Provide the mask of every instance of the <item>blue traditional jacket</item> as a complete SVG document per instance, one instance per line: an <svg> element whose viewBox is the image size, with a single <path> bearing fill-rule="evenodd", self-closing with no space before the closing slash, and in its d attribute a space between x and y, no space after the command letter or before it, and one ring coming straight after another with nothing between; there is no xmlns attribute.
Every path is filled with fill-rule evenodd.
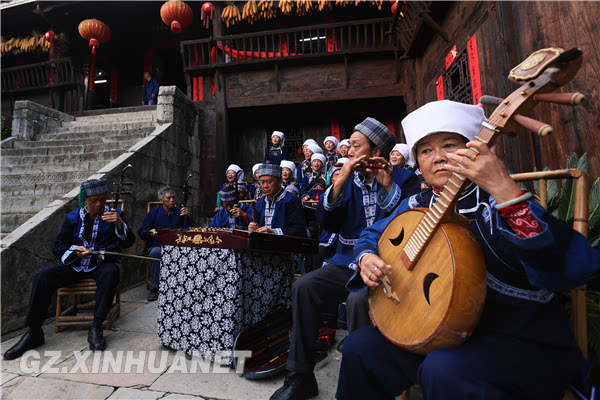
<svg viewBox="0 0 600 400"><path fill-rule="evenodd" d="M165 211L162 205L154 208L147 214L138 232L141 239L146 241L149 245L148 247L152 247L159 246L156 237L152 238L149 232L152 229L176 229L187 228L195 225L194 221L189 216L183 217L180 214L182 209L178 207L174 207L173 211L169 214Z"/></svg>
<svg viewBox="0 0 600 400"><path fill-rule="evenodd" d="M257 200L255 207L255 221L259 221L259 226L274 229L275 233L279 234L303 237L306 237L306 221L303 208L299 199L293 194L281 188L279 192L274 196L274 200L269 200L266 195Z"/></svg>
<svg viewBox="0 0 600 400"><path fill-rule="evenodd" d="M310 176L312 172L311 164L310 160L304 160L298 164L296 171L297 176L296 178L297 182L302 183L304 176Z"/></svg>
<svg viewBox="0 0 600 400"><path fill-rule="evenodd" d="M249 221L245 221L241 218L237 218L230 214L225 208L221 208L216 214L211 222L210 227L222 228L237 229L247 230L248 224L251 220L253 213L252 208L248 205L242 202L241 208L248 216Z"/></svg>
<svg viewBox="0 0 600 400"><path fill-rule="evenodd" d="M327 187L327 182L326 175L321 172L317 174L313 170L309 175L305 175L301 183L301 187L300 188L302 200L316 200L318 195L320 200Z"/></svg>
<svg viewBox="0 0 600 400"><path fill-rule="evenodd" d="M287 148L280 146L276 147L272 146L268 148L265 154L265 163L279 165L282 160L287 160L288 152Z"/></svg>
<svg viewBox="0 0 600 400"><path fill-rule="evenodd" d="M336 246L339 235L339 234L335 233L331 233L325 230L326 229L321 229L320 237L319 242L319 246L325 247L330 248L328 247Z"/></svg>
<svg viewBox="0 0 600 400"><path fill-rule="evenodd" d="M342 157L339 151L337 150L336 150L332 153L326 152L324 154L326 158L326 164L324 168L325 171L328 171L330 167L338 161Z"/></svg>
<svg viewBox="0 0 600 400"><path fill-rule="evenodd" d="M585 283L598 270L599 254L593 249L584 236L550 214L534 201L529 201L530 209L544 231L533 237L523 239L516 235L494 207L495 201L489 194L472 184L457 202L456 210L471 221L470 229L479 243L485 257L488 289L483 313L474 335L489 331L527 339L536 342L578 351L563 310L554 295L555 291L575 288ZM377 242L383 231L392 219L401 212L414 207L430 207L438 196L430 189L403 201L391 215L365 229L355 247L355 254L357 262L363 254L369 252L377 254ZM353 291L366 287L359 274L355 273L348 283L348 288Z"/></svg>
<svg viewBox="0 0 600 400"><path fill-rule="evenodd" d="M146 81L143 86L143 93L142 100L146 105L152 99L156 100L157 102L158 98L158 94L160 85L159 84L156 78L152 78L150 81ZM153 93L155 96L153 99L152 95Z"/></svg>
<svg viewBox="0 0 600 400"><path fill-rule="evenodd" d="M382 219L396 208L401 200L419 192L416 176L408 170L399 170L398 172L394 171L394 183L389 194L375 179L370 187L364 183L364 177L355 171L353 179L346 183L339 197L332 204L329 200L330 187L323 195L323 202L317 206L317 223L326 230L333 233L339 233L339 237L336 254L325 262L341 266L356 269L354 261L354 247L363 229Z"/></svg>
<svg viewBox="0 0 600 400"><path fill-rule="evenodd" d="M111 209L106 205L104 209L93 221L88 220L91 230L87 233L91 233L86 238L85 225L85 219L88 213L85 209L77 209L68 213L54 244L53 253L64 265L71 265L74 270L78 272L82 271L87 272L94 269L103 262L98 260L98 255L91 255L84 259L79 258L75 251L79 246L83 246L90 250L104 250L119 253L121 248L129 248L135 243L135 235L127 225L124 213L119 208L117 211L123 221L123 232L118 232L116 225L102 220L102 215ZM105 256L104 262L113 262L120 266L120 256Z"/></svg>

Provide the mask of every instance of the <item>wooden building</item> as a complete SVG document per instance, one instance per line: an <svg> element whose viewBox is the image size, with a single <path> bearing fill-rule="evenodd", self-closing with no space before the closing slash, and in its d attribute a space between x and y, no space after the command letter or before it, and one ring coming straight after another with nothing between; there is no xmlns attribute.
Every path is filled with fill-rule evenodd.
<svg viewBox="0 0 600 400"><path fill-rule="evenodd" d="M327 136L349 137L355 124L370 115L382 121L395 133L399 142L404 140L400 122L407 113L430 101L444 98L476 104L483 93L503 98L517 88L505 78L510 70L537 49L547 47L582 48L586 60L577 77L563 90L585 92L588 101L578 109L546 104L538 106L531 116L554 126L554 136L539 139L523 129L514 137L502 138L497 150L513 173L546 167L561 168L571 153L589 153L590 172L594 181L600 171L600 156L596 150L600 120L598 91L600 62L598 47L600 4L593 2L436 2L426 1L402 2L402 16L395 22L389 4L342 2L327 3L321 12L319 2L300 14L296 8L286 16L273 4L274 18L249 24L245 19L227 27L219 17L225 4L215 2L215 17L207 30L199 19L202 2L188 2L194 13L193 24L177 36L160 20L161 2L29 2L2 10L2 36L16 36L51 29L69 34L71 68L84 76L90 53L86 42L77 35L77 25L85 18L98 18L110 26L114 36L98 50L98 70L107 76L105 86L99 86L89 107L102 108L140 105L143 71L152 69L162 85L176 85L198 104L203 111L202 144L202 197L203 211L207 216L212 212L216 191L222 182L227 164L236 162L248 171L253 164L262 161L272 130L284 131L290 156L300 160L299 148L304 140L310 137L320 142ZM45 81L30 89L7 86L19 71L40 69L44 55L2 55L2 114L10 117L10 104L16 99L26 98L72 112L81 112L83 81L77 77L65 83L65 90L76 94L69 104L49 91L58 89ZM241 11L246 2L235 2Z"/></svg>

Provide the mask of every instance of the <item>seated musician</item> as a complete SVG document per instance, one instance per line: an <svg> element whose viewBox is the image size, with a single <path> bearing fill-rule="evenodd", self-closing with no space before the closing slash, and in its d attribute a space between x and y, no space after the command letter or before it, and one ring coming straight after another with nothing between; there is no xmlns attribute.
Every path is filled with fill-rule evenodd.
<svg viewBox="0 0 600 400"><path fill-rule="evenodd" d="M433 351L425 356L409 353L391 343L374 326L368 326L350 334L345 340L337 393L337 399L392 399L414 384L421 385L425 399L561 399L568 384L576 382L583 377L586 364L569 328L568 322L554 292L581 286L597 271L599 256L582 235L549 214L512 180L502 161L482 142L474 139L486 118L480 107L443 100L427 104L406 117L402 123L411 154L427 180L433 187L406 200L387 218L365 229L354 247L359 270L348 284L350 288L377 287L382 277L390 272L390 267L378 255L377 241L390 220L402 211L417 207L431 208L435 201L443 202L440 192L450 177L457 179L455 173L468 178L471 182L458 200L456 211L471 220L470 230L481 246L487 270L487 292L483 313L476 329L467 341L457 346ZM419 321L406 321L407 324L419 324Z"/></svg>
<svg viewBox="0 0 600 400"><path fill-rule="evenodd" d="M173 189L166 187L160 189L157 194L158 198L162 205L154 208L147 214L138 232L139 237L146 242L147 249L150 257L155 258L161 258L161 247L156 238L159 229L179 229L194 226L194 221L189 217L187 207L176 207L176 194ZM158 299L160 269L160 261L151 261L152 287L148 297L148 301L154 301Z"/></svg>
<svg viewBox="0 0 600 400"><path fill-rule="evenodd" d="M324 154L312 154L311 161L312 170L309 176L305 175L301 185L301 193L303 201L315 200L319 200L327 187L327 177L323 170L326 163L326 159Z"/></svg>
<svg viewBox="0 0 600 400"><path fill-rule="evenodd" d="M235 189L229 187L220 192L224 207L219 210L211 222L210 227L236 229L246 230L252 217L252 209L248 204L242 203L237 203L238 199L235 193Z"/></svg>
<svg viewBox="0 0 600 400"><path fill-rule="evenodd" d="M127 224L124 213L119 209L115 211L106 205L108 187L105 179L84 182L80 185L79 208L68 213L54 244L53 254L60 260L60 264L39 271L34 279L25 324L30 329L15 345L5 352L4 359L8 360L20 357L25 351L39 347L45 343L42 327L53 295L57 289L71 284L83 279L95 279L96 285L94 319L88 333L89 350L104 350L106 346L102 325L109 312L120 276L120 256L108 255L103 257L91 253L102 249L113 252L120 252L120 248L130 248L135 242L135 236Z"/></svg>
<svg viewBox="0 0 600 400"><path fill-rule="evenodd" d="M340 146L339 141L336 137L332 136L327 136L324 141L324 146L326 150L325 156L326 158L326 164L324 167L326 171L342 157L342 156L339 150Z"/></svg>
<svg viewBox="0 0 600 400"><path fill-rule="evenodd" d="M319 235L319 254L313 258L313 266L312 270L320 268L325 260L331 258L335 253L337 247L337 243L339 235L338 233L333 233L329 232L325 229L321 228ZM341 166L332 166L328 172L328 186L333 185L338 178L341 170ZM342 160L341 158L338 163Z"/></svg>
<svg viewBox="0 0 600 400"><path fill-rule="evenodd" d="M279 165L281 161L288 158L288 151L286 147L284 147L285 143L285 136L283 132L277 131L272 132L271 140L272 146L267 149L265 155L265 163L270 164Z"/></svg>
<svg viewBox="0 0 600 400"><path fill-rule="evenodd" d="M348 153L350 145L349 140L347 139L345 139L340 142L340 146L339 149L341 157L348 157Z"/></svg>
<svg viewBox="0 0 600 400"><path fill-rule="evenodd" d="M266 164L262 164L258 170L259 177L262 189L265 195L257 201L255 207L254 220L260 222L251 222L248 227L249 231L305 237L306 235L306 224L301 203L299 199L293 194L285 190L281 185L281 167L278 165Z"/></svg>
<svg viewBox="0 0 600 400"><path fill-rule="evenodd" d="M235 164L231 164L226 171L226 183L222 184L217 193L217 198L216 203L215 212L222 207L222 203L219 196L219 192L228 186L235 186L236 176L239 184L244 182L244 172L239 166Z"/></svg>
<svg viewBox="0 0 600 400"><path fill-rule="evenodd" d="M396 178L391 167L381 155L388 155L395 143L395 137L385 125L371 117L367 119L355 127L350 139L349 161L344 164L335 183L323 195L323 201L317 206L317 217L322 227L332 233L339 233L336 255L324 261L322 267L304 275L293 284L292 295L293 323L287 367L291 372L280 389L273 394L271 400L296 399L306 399L316 396L318 392L317 382L313 371L315 364L312 357L312 351L321 324L320 313L322 309L336 307L347 298L349 292L345 285L354 272L354 259L353 252L354 244L364 228L383 218L397 206L402 199L418 192L418 187L414 173L405 170L404 176ZM368 162L385 164L383 169L374 169L361 167ZM382 200L381 206L376 203L379 196Z"/></svg>
<svg viewBox="0 0 600 400"><path fill-rule="evenodd" d="M290 161L284 160L279 164L282 168L282 185L285 189L289 185L295 185L297 184L295 176L296 176L296 167L294 163Z"/></svg>

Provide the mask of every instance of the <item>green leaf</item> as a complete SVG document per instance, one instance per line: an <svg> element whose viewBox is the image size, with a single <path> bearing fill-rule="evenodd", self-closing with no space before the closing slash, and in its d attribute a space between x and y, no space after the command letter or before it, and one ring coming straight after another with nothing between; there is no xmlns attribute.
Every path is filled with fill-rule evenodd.
<svg viewBox="0 0 600 400"><path fill-rule="evenodd" d="M592 185L590 190L589 203L589 226L590 232L600 221L600 183L598 178Z"/></svg>
<svg viewBox="0 0 600 400"><path fill-rule="evenodd" d="M588 162L587 153L584 153L578 161L577 164L577 169L579 169L587 173L588 171Z"/></svg>

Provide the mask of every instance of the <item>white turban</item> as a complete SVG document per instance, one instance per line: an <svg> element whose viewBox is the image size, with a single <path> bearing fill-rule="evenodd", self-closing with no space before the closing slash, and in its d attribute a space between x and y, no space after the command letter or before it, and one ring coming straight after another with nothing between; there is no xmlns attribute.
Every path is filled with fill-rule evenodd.
<svg viewBox="0 0 600 400"><path fill-rule="evenodd" d="M256 172L261 164L262 163L259 163L255 164L252 168L252 175L254 176Z"/></svg>
<svg viewBox="0 0 600 400"><path fill-rule="evenodd" d="M486 119L484 111L481 107L474 105L469 105L447 100L442 100L429 103L412 112L401 121L409 150L410 159L417 162L415 145L422 139L431 134L439 132L453 132L461 135L470 141L478 134L482 127L482 124Z"/></svg>
<svg viewBox="0 0 600 400"><path fill-rule="evenodd" d="M292 172L292 176L296 175L296 167L294 163L290 161L284 160L283 159L280 163L280 166L283 168L289 168Z"/></svg>
<svg viewBox="0 0 600 400"><path fill-rule="evenodd" d="M231 164L227 169L226 173L227 172L230 170L233 170L236 174L238 178L238 183L243 182L244 182L244 176L245 178L244 172L239 166L235 164Z"/></svg>
<svg viewBox="0 0 600 400"><path fill-rule="evenodd" d="M311 158L311 163L315 160L320 160L322 163L324 167L326 163L326 159L324 155L322 154L313 154Z"/></svg>
<svg viewBox="0 0 600 400"><path fill-rule="evenodd" d="M390 156L392 152L397 151L404 157L404 160L406 164L412 167L414 164L411 159L409 155L409 148L407 144L401 143L397 143L394 147L390 153Z"/></svg>
<svg viewBox="0 0 600 400"><path fill-rule="evenodd" d="M340 146L339 142L337 138L333 136L329 136L327 137L326 137L323 143L325 147L325 145L327 141L331 141L333 142L335 146L335 150L339 150L339 146Z"/></svg>
<svg viewBox="0 0 600 400"><path fill-rule="evenodd" d="M272 134L271 139L273 136L277 136L280 137L281 141L281 145L282 147L285 143L285 136L283 132L278 131L274 131Z"/></svg>
<svg viewBox="0 0 600 400"><path fill-rule="evenodd" d="M313 139L307 139L303 144L303 146L306 146L310 144L314 144L314 145L318 146L318 143Z"/></svg>
<svg viewBox="0 0 600 400"><path fill-rule="evenodd" d="M345 139L340 142L340 146L345 146L350 147L350 144L349 139Z"/></svg>
<svg viewBox="0 0 600 400"><path fill-rule="evenodd" d="M339 163L343 164L349 161L350 161L350 159L345 157L344 157L337 159L337 163Z"/></svg>
<svg viewBox="0 0 600 400"><path fill-rule="evenodd" d="M308 149L314 153L312 154L322 154L323 152L322 148L316 144L309 143L307 146Z"/></svg>

